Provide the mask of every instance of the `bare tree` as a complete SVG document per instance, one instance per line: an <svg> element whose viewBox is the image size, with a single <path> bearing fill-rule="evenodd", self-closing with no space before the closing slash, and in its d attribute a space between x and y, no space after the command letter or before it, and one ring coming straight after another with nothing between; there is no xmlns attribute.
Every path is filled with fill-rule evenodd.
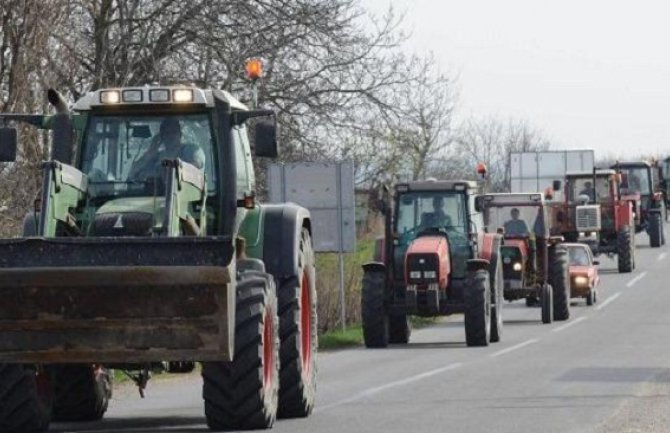
<svg viewBox="0 0 670 433"><path fill-rule="evenodd" d="M474 173L475 164L481 162L487 164L489 175L487 180L489 189L495 191L505 191L509 189L510 153L514 152L544 150L549 148L550 143L538 130L530 127L527 122L512 120L504 122L492 117L481 119L470 119L461 126L458 136L457 153L453 158L461 161L460 166L464 169L458 174Z"/></svg>

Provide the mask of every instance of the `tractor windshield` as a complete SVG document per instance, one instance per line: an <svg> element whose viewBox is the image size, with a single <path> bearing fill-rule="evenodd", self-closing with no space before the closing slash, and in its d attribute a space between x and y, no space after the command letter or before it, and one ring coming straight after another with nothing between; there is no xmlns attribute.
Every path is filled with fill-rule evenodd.
<svg viewBox="0 0 670 433"><path fill-rule="evenodd" d="M461 192L423 191L421 192L409 192L401 194L398 199L398 209L395 224L395 228L400 237L400 243L405 246L414 239L418 233L424 230L435 229L442 230L448 233L459 234L464 238L468 233L468 220L466 214L466 195Z"/></svg>
<svg viewBox="0 0 670 433"><path fill-rule="evenodd" d="M545 219L542 207L534 206L502 205L497 205L493 204L487 207L486 214L486 223L489 232L495 232L502 229L505 237L518 237L529 238L546 237L546 228L544 223Z"/></svg>
<svg viewBox="0 0 670 433"><path fill-rule="evenodd" d="M621 188L623 193L633 193L638 192L642 195L651 195L651 181L649 175L649 167L639 166L641 167L631 167L619 168L622 175Z"/></svg>
<svg viewBox="0 0 670 433"><path fill-rule="evenodd" d="M91 198L102 197L133 196L152 195L152 188L160 184L164 170L161 165L162 160L178 158L206 171L208 192L214 192L216 183L213 159L212 133L210 118L208 114L199 114L175 115L171 114L159 116L125 115L93 115L89 120L81 151L81 169L89 178Z"/></svg>
<svg viewBox="0 0 670 433"><path fill-rule="evenodd" d="M572 202L581 202L584 198L589 202L593 202L596 198L597 191L594 186L593 176L589 177L575 177L569 179L570 195Z"/></svg>

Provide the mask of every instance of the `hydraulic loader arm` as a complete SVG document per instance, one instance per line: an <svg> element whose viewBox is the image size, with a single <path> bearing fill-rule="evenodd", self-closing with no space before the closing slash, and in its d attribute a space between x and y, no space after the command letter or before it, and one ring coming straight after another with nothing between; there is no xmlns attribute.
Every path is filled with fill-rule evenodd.
<svg viewBox="0 0 670 433"><path fill-rule="evenodd" d="M69 211L76 208L80 202L86 198L88 180L86 175L72 166L56 161L50 161L43 164L43 180L40 217L38 235L45 237L55 237L59 221L63 223L76 232L79 231L75 218Z"/></svg>
<svg viewBox="0 0 670 433"><path fill-rule="evenodd" d="M164 160L163 164L167 170L166 206L165 211L164 232L167 237L180 236L182 231L192 236L203 236L206 232L206 210L205 203L207 194L206 189L206 182L204 172L193 165L178 159Z"/></svg>

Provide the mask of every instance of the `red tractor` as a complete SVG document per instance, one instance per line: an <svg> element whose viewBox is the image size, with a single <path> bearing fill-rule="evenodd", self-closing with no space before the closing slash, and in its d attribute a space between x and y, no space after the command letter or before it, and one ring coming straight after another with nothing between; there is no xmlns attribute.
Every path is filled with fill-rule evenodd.
<svg viewBox="0 0 670 433"><path fill-rule="evenodd" d="M633 194L622 196L620 186L621 176L611 169L597 169L592 172L570 173L566 175L564 190L565 201L550 203L552 227L551 231L553 235L560 235L570 242L580 241L589 245L595 255L606 254L610 256L617 255L618 271L622 273L631 272L635 266L635 234L636 218L640 215L633 210L640 207L640 196Z"/></svg>
<svg viewBox="0 0 670 433"><path fill-rule="evenodd" d="M531 306L539 302L541 306L541 319L543 323L550 323L554 320L569 320L569 302L570 296L569 269L567 249L562 245L562 237L550 236L547 224L546 206L543 193L501 193L499 194L485 194L478 199L478 206L483 212L487 231L501 233L504 237L501 252L504 286L503 295L505 300L510 301L526 298L527 305Z"/></svg>
<svg viewBox="0 0 670 433"><path fill-rule="evenodd" d="M429 317L463 313L467 346L484 346L500 340L502 332L502 264L499 259L500 255L501 235L485 233L482 214L474 208L478 183L470 181L427 181L404 182L395 186L393 212L388 205L383 206L385 215L385 237L378 242L374 261L363 265L362 304L362 317L364 340L367 347L385 347L390 343L408 343L410 335L409 315Z"/></svg>
<svg viewBox="0 0 670 433"><path fill-rule="evenodd" d="M643 161L635 162L617 162L612 168L621 174L621 195L623 200L629 200L634 203L640 203L635 210L637 217L635 228L636 232L646 231L649 237L651 247L656 248L665 244L663 225L665 214L665 203L662 192L656 190L652 165Z"/></svg>

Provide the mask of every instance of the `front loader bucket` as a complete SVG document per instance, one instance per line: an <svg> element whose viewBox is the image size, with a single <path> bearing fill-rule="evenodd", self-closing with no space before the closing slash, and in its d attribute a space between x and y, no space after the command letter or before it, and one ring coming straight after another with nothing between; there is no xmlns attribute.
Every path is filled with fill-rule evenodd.
<svg viewBox="0 0 670 433"><path fill-rule="evenodd" d="M40 363L65 362L126 362L231 360L234 326L234 287L230 264L233 252L232 240L222 237L174 238L32 238L0 240L0 362Z"/></svg>

